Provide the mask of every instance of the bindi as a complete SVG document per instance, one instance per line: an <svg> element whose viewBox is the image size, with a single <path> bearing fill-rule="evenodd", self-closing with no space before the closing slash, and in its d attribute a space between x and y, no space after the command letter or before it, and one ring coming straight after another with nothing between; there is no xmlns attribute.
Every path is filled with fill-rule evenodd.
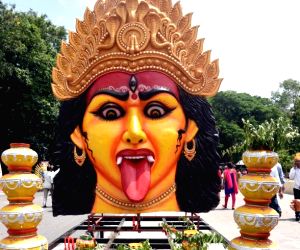
<svg viewBox="0 0 300 250"><path fill-rule="evenodd" d="M132 75L129 82L129 87L132 92L131 94L131 98L134 100L136 100L138 97L137 93L135 93L138 83L137 85L137 80L135 76L133 75Z"/></svg>

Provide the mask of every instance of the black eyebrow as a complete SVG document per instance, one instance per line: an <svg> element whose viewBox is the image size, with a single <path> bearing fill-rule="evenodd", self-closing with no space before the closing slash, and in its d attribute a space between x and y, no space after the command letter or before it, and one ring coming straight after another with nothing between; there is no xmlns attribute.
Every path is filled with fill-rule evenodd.
<svg viewBox="0 0 300 250"><path fill-rule="evenodd" d="M111 90L105 89L101 89L103 90L96 91L92 97L90 98L93 99L96 95L105 94L106 94L116 98L120 100L124 101L128 100L129 96L129 91L123 92L119 92Z"/></svg>
<svg viewBox="0 0 300 250"><path fill-rule="evenodd" d="M158 94L163 93L167 93L171 95L175 98L177 99L177 95L176 97L175 94L168 89L162 88L156 88L154 89L149 90L151 91L143 92L139 92L139 98L144 101L149 99Z"/></svg>

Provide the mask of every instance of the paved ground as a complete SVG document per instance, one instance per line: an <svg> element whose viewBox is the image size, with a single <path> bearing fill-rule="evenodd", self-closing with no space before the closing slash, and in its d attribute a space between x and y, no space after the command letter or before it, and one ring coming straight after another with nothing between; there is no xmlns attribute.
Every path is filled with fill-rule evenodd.
<svg viewBox="0 0 300 250"><path fill-rule="evenodd" d="M270 239L279 243L279 249L284 250L300 250L300 236L299 232L300 224L294 220L294 212L289 208L289 204L293 197L289 194L285 194L283 199L279 201L283 211L281 219L279 220L279 224L275 227L271 233ZM38 228L38 232L46 237L50 243L67 231L87 218L87 215L75 216L63 216L53 217L51 207L44 208L44 214L43 219ZM219 206L214 210L207 213L199 214L208 224L219 232L225 237L230 240L239 236L239 230L237 224L235 224L233 217L233 210L227 209L222 209L221 202ZM1 223L0 225L0 239L1 239L7 236L6 229ZM1 207L7 204L6 196L0 192L0 207ZM34 201L34 202L41 205L42 201L42 193L38 192ZM244 204L242 195L238 193L236 207L240 206ZM222 193L221 198L223 202L224 198ZM51 198L48 202L51 203Z"/></svg>
<svg viewBox="0 0 300 250"><path fill-rule="evenodd" d="M38 227L38 233L46 237L50 243L67 231L87 218L87 215L71 216L62 216L52 217L52 209L50 206L51 202L51 197L49 197L47 204L49 207L43 208L44 212L42 220ZM42 192L38 192L35 196L34 203L42 206ZM0 239L1 239L7 236L6 229L2 223L0 223ZM0 207L4 206L4 205L8 204L6 197L3 193L0 193Z"/></svg>
<svg viewBox="0 0 300 250"><path fill-rule="evenodd" d="M271 232L270 239L278 243L280 250L300 250L300 236L299 231L300 227L300 223L295 221L295 215L293 210L291 210L289 206L290 202L293 198L293 196L289 194L284 194L284 198L278 201L282 209L282 216L279 220L278 224ZM218 207L214 210L207 213L201 214L201 216L206 222L229 240L231 240L239 236L239 229L233 218L233 210L229 209L223 209L222 205L224 201L224 194L222 193L221 197L221 201ZM245 204L243 200L244 197L239 193L237 196L236 208ZM230 200L228 205L231 205Z"/></svg>

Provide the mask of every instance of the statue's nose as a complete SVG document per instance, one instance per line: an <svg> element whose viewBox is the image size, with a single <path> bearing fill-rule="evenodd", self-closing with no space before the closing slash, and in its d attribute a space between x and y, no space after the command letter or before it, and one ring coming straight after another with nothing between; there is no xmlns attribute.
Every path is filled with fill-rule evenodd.
<svg viewBox="0 0 300 250"><path fill-rule="evenodd" d="M127 130L125 132L123 136L123 140L128 143L135 144L146 142L146 137L147 139L145 132L144 132L140 117L139 116L138 111L137 109L133 109L129 111L128 118Z"/></svg>

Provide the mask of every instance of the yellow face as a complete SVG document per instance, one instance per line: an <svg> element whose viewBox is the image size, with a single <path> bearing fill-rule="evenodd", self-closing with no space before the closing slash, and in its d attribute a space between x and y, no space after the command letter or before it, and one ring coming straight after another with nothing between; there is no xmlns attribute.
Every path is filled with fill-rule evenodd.
<svg viewBox="0 0 300 250"><path fill-rule="evenodd" d="M151 189L160 187L163 192L174 183L177 163L180 156L185 139L193 137L197 129L188 129L186 118L178 98L177 85L172 86L159 83L155 84L144 82L139 85L139 79L134 87L130 87L130 78L121 84L113 84L116 79L110 82L109 88L104 88L102 83L100 90L93 90L88 99L88 104L83 119L80 140L72 138L76 145L85 150L97 173L97 182L110 183L113 187L123 191L127 198L134 202L142 201ZM134 80L138 79L138 75Z"/></svg>

